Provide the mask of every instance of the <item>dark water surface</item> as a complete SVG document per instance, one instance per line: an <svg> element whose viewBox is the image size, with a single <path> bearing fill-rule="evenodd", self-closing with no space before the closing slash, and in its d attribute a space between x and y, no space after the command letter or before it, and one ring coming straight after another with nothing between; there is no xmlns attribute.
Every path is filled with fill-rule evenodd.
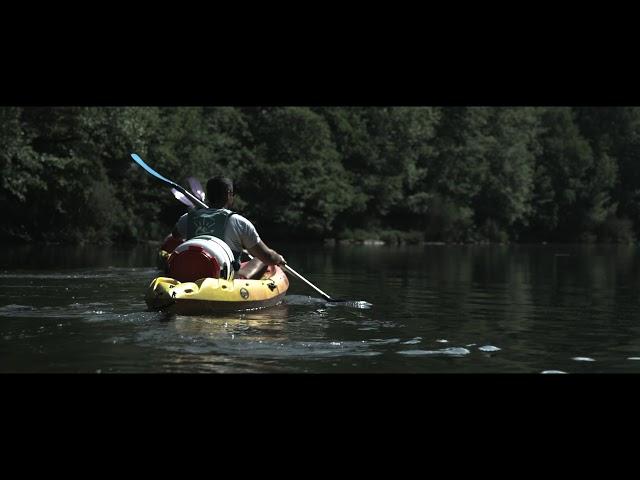
<svg viewBox="0 0 640 480"><path fill-rule="evenodd" d="M333 297L365 301L371 304L331 305L293 277L284 304L260 311L212 316L167 316L147 311L143 298L148 283L156 276L154 247L117 248L5 247L0 251L0 372L398 372L445 373L640 372L640 249L635 246L579 246L557 245L533 246L314 246L274 245L299 272Z"/></svg>

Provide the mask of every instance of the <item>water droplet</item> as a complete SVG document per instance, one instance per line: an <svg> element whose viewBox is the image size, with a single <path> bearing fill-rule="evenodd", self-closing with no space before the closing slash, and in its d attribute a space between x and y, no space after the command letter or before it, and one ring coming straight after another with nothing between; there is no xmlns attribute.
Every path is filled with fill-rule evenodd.
<svg viewBox="0 0 640 480"><path fill-rule="evenodd" d="M490 345L484 345L486 346L479 347L478 350L485 352L494 352L502 350L498 347L497 347Z"/></svg>
<svg viewBox="0 0 640 480"><path fill-rule="evenodd" d="M545 370L540 373L545 374L566 374L567 372L562 371L558 370Z"/></svg>
<svg viewBox="0 0 640 480"><path fill-rule="evenodd" d="M595 360L595 359L588 357L574 357L571 359L577 361L594 362Z"/></svg>
<svg viewBox="0 0 640 480"><path fill-rule="evenodd" d="M470 352L468 349L459 347L451 347L447 348L438 350L410 350L398 351L397 353L405 355L417 356L424 355L434 355L457 356L461 356L469 354Z"/></svg>

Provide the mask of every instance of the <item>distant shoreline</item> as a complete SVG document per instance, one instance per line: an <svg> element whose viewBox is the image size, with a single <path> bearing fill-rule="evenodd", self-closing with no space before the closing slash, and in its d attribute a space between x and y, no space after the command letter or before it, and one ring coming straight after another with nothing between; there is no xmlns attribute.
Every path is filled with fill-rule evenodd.
<svg viewBox="0 0 640 480"><path fill-rule="evenodd" d="M508 242L492 242L488 241L464 242L422 241L415 242L401 241L387 241L373 238L367 239L303 239L290 240L279 238L269 239L269 244L278 243L303 243L313 245L330 246L351 246L382 247L405 246L488 246L533 245L537 246L554 245L562 245L566 246L573 245L593 246L616 245L637 245L638 242L623 243L619 242L533 242L529 241L521 242L514 241ZM137 242L92 242L72 243L33 241L29 242L23 241L5 241L0 241L0 247L8 247L13 248L22 246L27 247L41 246L46 247L64 246L69 247L86 247L91 246L125 248L139 246L147 246L159 248L162 243L162 240L141 240Z"/></svg>

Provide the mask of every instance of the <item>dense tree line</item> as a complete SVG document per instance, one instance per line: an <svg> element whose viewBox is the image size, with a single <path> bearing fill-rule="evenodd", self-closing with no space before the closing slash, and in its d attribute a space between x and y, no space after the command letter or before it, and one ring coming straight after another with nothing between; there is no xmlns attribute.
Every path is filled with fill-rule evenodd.
<svg viewBox="0 0 640 480"><path fill-rule="evenodd" d="M236 179L236 209L253 220L265 236L276 237L336 238L460 242L499 241L632 242L640 231L640 108L621 107L171 107L0 107L0 199L4 208L0 237L1 241L118 242L163 238L184 208L171 195L168 189L133 164L128 153L136 152L158 171L182 184L189 175L203 181L219 173Z"/></svg>

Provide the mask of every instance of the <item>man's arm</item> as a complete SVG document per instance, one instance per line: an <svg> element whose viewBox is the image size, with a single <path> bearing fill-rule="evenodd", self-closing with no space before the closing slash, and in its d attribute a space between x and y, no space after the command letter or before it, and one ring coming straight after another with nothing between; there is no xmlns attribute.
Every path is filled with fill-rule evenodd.
<svg viewBox="0 0 640 480"><path fill-rule="evenodd" d="M178 238L186 239L187 235L187 214L183 214L175 225L171 235Z"/></svg>
<svg viewBox="0 0 640 480"><path fill-rule="evenodd" d="M250 252L249 253L260 260L264 263L268 265L286 265L286 262L282 256L275 251L266 246L265 242L259 241L254 247L246 249Z"/></svg>

